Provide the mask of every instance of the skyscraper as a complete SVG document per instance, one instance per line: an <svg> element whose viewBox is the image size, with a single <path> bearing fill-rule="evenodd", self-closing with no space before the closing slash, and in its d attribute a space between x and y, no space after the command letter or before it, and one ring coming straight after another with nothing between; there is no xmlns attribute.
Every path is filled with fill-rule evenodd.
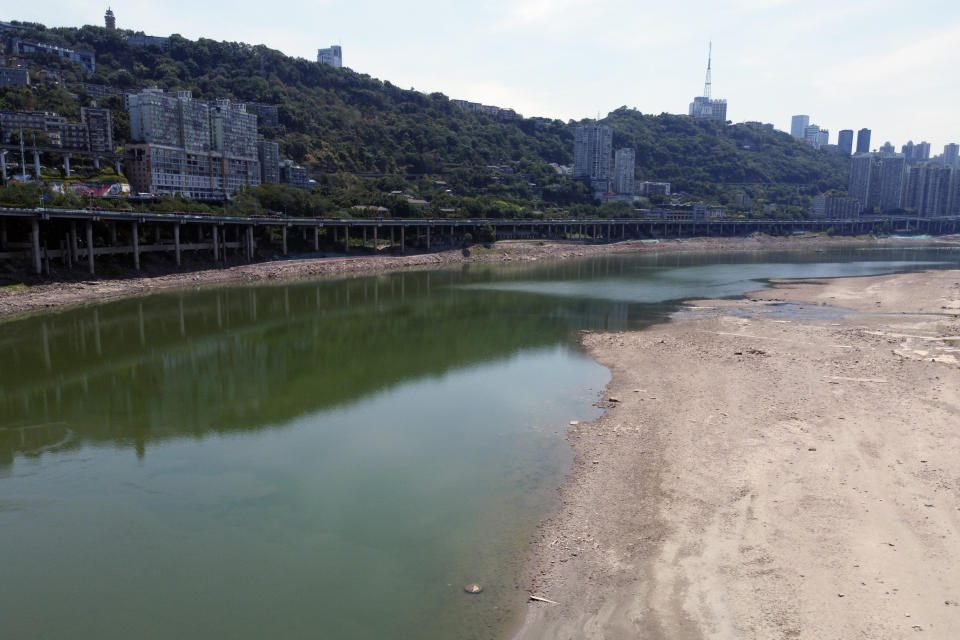
<svg viewBox="0 0 960 640"><path fill-rule="evenodd" d="M711 41L708 53L708 63L704 88L704 95L695 97L693 101L689 106L689 115L694 118L699 119L717 120L725 123L727 119L727 104L725 99L711 99L712 85L711 71L712 61L712 43Z"/></svg>
<svg viewBox="0 0 960 640"><path fill-rule="evenodd" d="M923 141L916 145L914 156L915 161L926 161L930 159L930 155L931 145L929 142Z"/></svg>
<svg viewBox="0 0 960 640"><path fill-rule="evenodd" d="M870 147L871 129L863 128L858 131L857 140L856 153L869 153Z"/></svg>
<svg viewBox="0 0 960 640"><path fill-rule="evenodd" d="M596 124L577 127L574 132L574 166L573 175L574 179L582 180L589 183L596 191L606 192L609 188L612 142L612 130L609 126Z"/></svg>
<svg viewBox="0 0 960 640"><path fill-rule="evenodd" d="M614 192L619 195L627 195L632 196L634 192L635 174L635 152L633 148L623 148L617 150L615 154L614 171Z"/></svg>
<svg viewBox="0 0 960 640"><path fill-rule="evenodd" d="M342 68L342 50L340 45L333 45L324 49L318 49L318 53L317 62L338 68Z"/></svg>
<svg viewBox="0 0 960 640"><path fill-rule="evenodd" d="M854 134L853 130L841 130L838 134L838 147L847 154L851 154L853 150L853 146Z"/></svg>
<svg viewBox="0 0 960 640"><path fill-rule="evenodd" d="M791 122L791 136L798 139L804 139L805 135L805 130L810 124L808 115L793 115Z"/></svg>

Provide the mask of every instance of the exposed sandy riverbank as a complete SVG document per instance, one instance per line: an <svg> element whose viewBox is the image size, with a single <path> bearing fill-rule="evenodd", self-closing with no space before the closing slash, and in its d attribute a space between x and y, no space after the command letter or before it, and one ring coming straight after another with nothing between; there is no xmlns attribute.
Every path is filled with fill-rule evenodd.
<svg viewBox="0 0 960 640"><path fill-rule="evenodd" d="M584 335L583 344L614 374L606 396L618 399L600 421L578 425L570 437L578 457L572 476L561 491L562 507L542 528L526 587L558 604L531 603L517 638L771 639L934 638L948 640L960 636L960 270L789 284L755 294L751 301L697 302L693 312L638 333ZM813 306L792 316L779 314L778 301L807 301ZM858 310L861 314L831 313L822 304Z"/></svg>
<svg viewBox="0 0 960 640"><path fill-rule="evenodd" d="M587 244L543 241L500 241L489 247L476 246L467 251L461 249L401 256L385 254L281 260L214 268L208 263L195 263L192 267L177 271L172 265L162 262L146 266L144 272L114 270L114 277L75 281L70 278L82 277L82 268L64 274L64 278L54 282L28 282L26 286L0 286L0 317L9 316L173 288L252 281L349 276L396 270L435 268L463 263L479 263L525 261L628 252L726 251L814 249L828 246L902 244L902 240L862 238L855 239L818 236L776 237L758 235L745 238L699 238L653 242L633 241L605 244ZM940 244L960 244L960 237L950 236L925 241Z"/></svg>

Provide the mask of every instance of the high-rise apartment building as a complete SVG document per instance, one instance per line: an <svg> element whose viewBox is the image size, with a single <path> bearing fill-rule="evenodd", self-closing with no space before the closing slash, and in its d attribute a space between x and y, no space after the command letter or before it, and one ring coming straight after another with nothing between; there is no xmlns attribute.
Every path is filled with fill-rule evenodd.
<svg viewBox="0 0 960 640"><path fill-rule="evenodd" d="M633 148L624 148L616 150L614 158L614 192L619 195L625 195L632 196L634 193L635 179L635 152Z"/></svg>
<svg viewBox="0 0 960 640"><path fill-rule="evenodd" d="M955 143L951 143L944 146L944 149L942 157L942 161L946 166L960 169L960 163L958 163L958 152L960 152L960 145Z"/></svg>
<svg viewBox="0 0 960 640"><path fill-rule="evenodd" d="M921 162L927 161L930 159L931 143L923 141L916 145L914 155L914 161Z"/></svg>
<svg viewBox="0 0 960 640"><path fill-rule="evenodd" d="M278 143L272 141L262 140L258 140L257 145L258 159L260 163L261 171L261 183L280 183L279 168L279 152Z"/></svg>
<svg viewBox="0 0 960 640"><path fill-rule="evenodd" d="M244 105L220 99L212 103L193 99L191 91L182 91L173 96L153 87L129 97L131 139L137 143L125 146L125 162L132 187L139 193L171 195L180 194L194 199L221 200L242 185L257 186L260 182L260 167L257 151L256 115L247 113Z"/></svg>
<svg viewBox="0 0 960 640"><path fill-rule="evenodd" d="M810 123L810 117L807 115L793 115L791 121L791 136L797 139L805 139L805 131Z"/></svg>
<svg viewBox="0 0 960 640"><path fill-rule="evenodd" d="M857 137L856 152L857 154L870 152L870 147L871 129L863 128L858 131Z"/></svg>
<svg viewBox="0 0 960 640"><path fill-rule="evenodd" d="M605 192L609 190L612 143L613 130L608 126L596 124L577 127L574 132L574 163L573 178L587 182L597 191Z"/></svg>
<svg viewBox="0 0 960 640"><path fill-rule="evenodd" d="M904 156L907 162L912 162L915 158L915 146L912 139L905 144L901 148L901 152Z"/></svg>
<svg viewBox="0 0 960 640"><path fill-rule="evenodd" d="M850 197L858 199L865 210L877 208L884 211L902 209L905 183L906 161L902 154L888 153L855 154L851 159L851 167L848 191Z"/></svg>
<svg viewBox="0 0 960 640"><path fill-rule="evenodd" d="M841 130L838 134L837 144L839 148L847 154L851 154L853 150L854 133L853 130Z"/></svg>
<svg viewBox="0 0 960 640"><path fill-rule="evenodd" d="M342 50L340 45L332 45L330 47L318 50L317 62L339 68L342 68Z"/></svg>
<svg viewBox="0 0 960 640"><path fill-rule="evenodd" d="M112 123L112 113L110 109L81 107L81 120L86 125L89 138L88 149L92 152L114 153L114 145Z"/></svg>
<svg viewBox="0 0 960 640"><path fill-rule="evenodd" d="M904 201L904 207L913 210L918 216L929 217L958 215L958 206L960 206L960 171L933 163L927 163L910 167L907 173Z"/></svg>

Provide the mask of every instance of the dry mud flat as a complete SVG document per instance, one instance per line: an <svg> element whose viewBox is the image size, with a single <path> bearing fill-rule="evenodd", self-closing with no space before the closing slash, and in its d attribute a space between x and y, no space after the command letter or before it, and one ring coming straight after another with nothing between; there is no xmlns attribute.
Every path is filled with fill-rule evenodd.
<svg viewBox="0 0 960 640"><path fill-rule="evenodd" d="M598 422L578 425L570 437L578 456L573 475L561 491L562 508L541 530L526 588L559 604L531 603L517 638L786 639L837 639L960 638L960 271L943 271L807 283L785 283L743 301L699 302L672 322L637 333L584 335L586 348L614 374L605 399L612 407ZM861 313L833 312L828 306L849 308Z"/></svg>

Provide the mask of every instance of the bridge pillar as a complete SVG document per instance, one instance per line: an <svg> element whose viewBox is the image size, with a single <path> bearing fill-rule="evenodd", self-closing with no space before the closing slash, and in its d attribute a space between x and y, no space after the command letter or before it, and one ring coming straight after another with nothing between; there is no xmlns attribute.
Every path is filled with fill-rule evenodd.
<svg viewBox="0 0 960 640"><path fill-rule="evenodd" d="M376 224L373 228L373 251L375 255L378 250L378 227Z"/></svg>
<svg viewBox="0 0 960 640"><path fill-rule="evenodd" d="M246 232L247 240L246 244L247 254L247 260L252 262L254 258L255 251L254 229L253 225L248 225Z"/></svg>
<svg viewBox="0 0 960 640"><path fill-rule="evenodd" d="M7 175L6 156L6 152L0 152L0 174L2 174L2 179L5 187L8 178Z"/></svg>
<svg viewBox="0 0 960 640"><path fill-rule="evenodd" d="M426 247L427 251L430 251L431 247L431 240L430 227L426 225Z"/></svg>
<svg viewBox="0 0 960 640"><path fill-rule="evenodd" d="M93 222L88 220L86 223L86 236L87 252L89 273L95 276L95 262L94 257L93 234Z"/></svg>
<svg viewBox="0 0 960 640"><path fill-rule="evenodd" d="M405 226L400 226L400 252L402 256L405 252Z"/></svg>
<svg viewBox="0 0 960 640"><path fill-rule="evenodd" d="M69 245L68 249L70 256L70 260L71 264L78 261L78 250L76 222L70 222L69 241Z"/></svg>
<svg viewBox="0 0 960 640"><path fill-rule="evenodd" d="M34 163L35 175L38 180L40 179L40 157L38 151L34 150L33 153ZM25 168L22 168L22 171L25 175Z"/></svg>
<svg viewBox="0 0 960 640"><path fill-rule="evenodd" d="M117 245L117 236L116 223L111 221L109 224L109 228L110 240L111 245Z"/></svg>
<svg viewBox="0 0 960 640"><path fill-rule="evenodd" d="M362 248L365 249L367 248L367 227L363 225L362 230Z"/></svg>
<svg viewBox="0 0 960 640"><path fill-rule="evenodd" d="M66 177L70 177L71 173L70 166L70 154L64 154L64 168Z"/></svg>
<svg viewBox="0 0 960 640"><path fill-rule="evenodd" d="M315 226L314 230L313 239L314 251L319 251L319 238L320 228ZM251 229L252 231L252 226Z"/></svg>
<svg viewBox="0 0 960 640"><path fill-rule="evenodd" d="M284 256L288 256L288 230L285 224L282 228L282 253Z"/></svg>
<svg viewBox="0 0 960 640"><path fill-rule="evenodd" d="M131 222L132 244L135 270L140 271L140 256L139 235L138 222Z"/></svg>
<svg viewBox="0 0 960 640"><path fill-rule="evenodd" d="M61 258L63 263L69 271L72 267L71 255L69 249L69 233L65 233L63 239L61 242Z"/></svg>
<svg viewBox="0 0 960 640"><path fill-rule="evenodd" d="M6 218L0 218L0 250L5 250L8 240L7 223Z"/></svg>
<svg viewBox="0 0 960 640"><path fill-rule="evenodd" d="M31 220L31 232L32 252L33 264L36 275L40 275L42 271L40 246L39 239L39 220L35 218Z"/></svg>
<svg viewBox="0 0 960 640"><path fill-rule="evenodd" d="M349 252L349 227L345 225L344 228L344 251L345 255Z"/></svg>
<svg viewBox="0 0 960 640"><path fill-rule="evenodd" d="M181 224L179 223L174 224L173 233L175 249L175 260L177 267L181 266L181 254L180 231Z"/></svg>
<svg viewBox="0 0 960 640"><path fill-rule="evenodd" d="M213 253L214 261L219 262L220 251L219 230L216 225L212 225L212 235Z"/></svg>

